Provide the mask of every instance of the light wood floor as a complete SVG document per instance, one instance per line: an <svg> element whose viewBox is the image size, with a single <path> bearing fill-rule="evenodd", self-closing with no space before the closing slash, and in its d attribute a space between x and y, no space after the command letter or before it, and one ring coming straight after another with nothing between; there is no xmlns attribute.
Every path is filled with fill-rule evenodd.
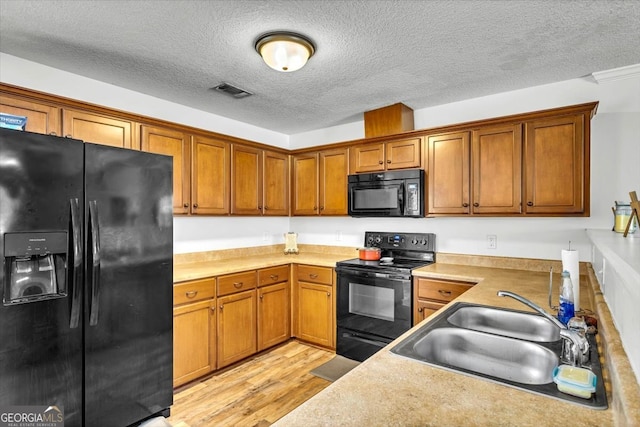
<svg viewBox="0 0 640 427"><path fill-rule="evenodd" d="M260 427L268 426L329 385L330 382L310 374L310 371L333 358L335 353L324 350L295 341L290 341L284 344L226 371L199 382L193 383L176 391L169 421L175 427L235 426Z"/></svg>

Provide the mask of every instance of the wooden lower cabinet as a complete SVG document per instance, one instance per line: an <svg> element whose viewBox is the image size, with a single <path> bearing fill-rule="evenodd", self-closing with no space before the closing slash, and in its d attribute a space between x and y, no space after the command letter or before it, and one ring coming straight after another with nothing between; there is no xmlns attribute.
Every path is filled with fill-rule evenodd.
<svg viewBox="0 0 640 427"><path fill-rule="evenodd" d="M257 350L261 351L288 340L291 336L291 315L290 269L290 265L283 265L258 270L257 331Z"/></svg>
<svg viewBox="0 0 640 427"><path fill-rule="evenodd" d="M290 337L290 304L289 281L262 287L258 289L257 314L257 328L258 346L257 350L261 351L285 341Z"/></svg>
<svg viewBox="0 0 640 427"><path fill-rule="evenodd" d="M416 325L471 288L475 283L455 281L442 279L418 278L414 280L414 325Z"/></svg>
<svg viewBox="0 0 640 427"><path fill-rule="evenodd" d="M335 348L335 312L334 280L335 274L332 268L303 265L297 265L295 274L296 282L296 337L307 342L330 348Z"/></svg>
<svg viewBox="0 0 640 427"><path fill-rule="evenodd" d="M213 279L201 280L174 285L174 299L173 320L173 385L176 387L207 374L216 368L216 300L212 297L214 284Z"/></svg>
<svg viewBox="0 0 640 427"><path fill-rule="evenodd" d="M252 355L257 352L257 328L256 305L256 290L252 289L218 298L218 340L217 353L218 369Z"/></svg>

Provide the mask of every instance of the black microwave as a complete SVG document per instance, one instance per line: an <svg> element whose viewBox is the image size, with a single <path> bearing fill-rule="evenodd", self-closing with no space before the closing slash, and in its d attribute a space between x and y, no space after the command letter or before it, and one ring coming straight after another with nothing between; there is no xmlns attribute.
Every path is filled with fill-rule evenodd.
<svg viewBox="0 0 640 427"><path fill-rule="evenodd" d="M348 175L348 212L350 216L357 217L424 217L424 187L425 183L424 170L418 169L374 173Z"/></svg>

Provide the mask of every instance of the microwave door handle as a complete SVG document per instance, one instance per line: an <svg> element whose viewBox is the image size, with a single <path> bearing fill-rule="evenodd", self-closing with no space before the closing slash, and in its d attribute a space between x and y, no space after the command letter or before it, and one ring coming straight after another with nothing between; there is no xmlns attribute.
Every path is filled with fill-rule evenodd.
<svg viewBox="0 0 640 427"><path fill-rule="evenodd" d="M405 191L404 184L400 184L399 186L398 195L398 200L401 214L405 214L404 203L404 199L405 199L404 195Z"/></svg>

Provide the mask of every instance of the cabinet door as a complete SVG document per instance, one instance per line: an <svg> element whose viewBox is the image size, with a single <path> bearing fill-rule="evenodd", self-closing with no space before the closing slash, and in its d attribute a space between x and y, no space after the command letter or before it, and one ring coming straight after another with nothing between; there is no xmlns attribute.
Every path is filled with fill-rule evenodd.
<svg viewBox="0 0 640 427"><path fill-rule="evenodd" d="M60 109L52 106L4 94L0 94L0 112L27 117L27 121L25 130L31 132L44 134L61 135L60 116Z"/></svg>
<svg viewBox="0 0 640 427"><path fill-rule="evenodd" d="M528 213L537 213L560 214L581 213L585 212L585 184L587 171L585 171L585 149L584 132L585 120L583 115L570 116L534 121L526 123L525 162L525 197L526 205L524 209Z"/></svg>
<svg viewBox="0 0 640 427"><path fill-rule="evenodd" d="M257 332L256 305L256 289L247 291L218 298L219 311L218 312L218 345L217 349L218 353L218 369L247 357L255 353L257 348L256 339Z"/></svg>
<svg viewBox="0 0 640 427"><path fill-rule="evenodd" d="M352 147L351 150L351 170L355 173L370 172L381 171L385 170L385 147L384 143L374 143Z"/></svg>
<svg viewBox="0 0 640 427"><path fill-rule="evenodd" d="M480 214L491 213L521 213L522 155L522 139L521 124L502 126L480 129L473 132L471 157L472 161L472 212Z"/></svg>
<svg viewBox="0 0 640 427"><path fill-rule="evenodd" d="M199 302L180 306L173 309L173 353L173 383L174 387L178 386L208 373L215 369L216 363L215 356L215 300L207 300Z"/></svg>
<svg viewBox="0 0 640 427"><path fill-rule="evenodd" d="M263 155L264 168L263 185L263 215L284 216L289 215L289 155L269 151L265 151Z"/></svg>
<svg viewBox="0 0 640 427"><path fill-rule="evenodd" d="M136 125L134 122L109 117L101 115L66 109L63 112L63 116L62 135L92 143L122 148L135 149L140 149L140 145L134 137Z"/></svg>
<svg viewBox="0 0 640 427"><path fill-rule="evenodd" d="M142 135L141 142L143 151L172 156L173 158L173 196L174 214L185 214L190 213L190 136L177 130L156 127L142 126Z"/></svg>
<svg viewBox="0 0 640 427"><path fill-rule="evenodd" d="M446 304L441 303L433 302L421 299L417 299L414 305L414 326L430 316Z"/></svg>
<svg viewBox="0 0 640 427"><path fill-rule="evenodd" d="M428 182L428 197L429 203L428 214L464 214L469 213L469 165L470 145L468 132L428 136L429 159Z"/></svg>
<svg viewBox="0 0 640 427"><path fill-rule="evenodd" d="M421 138L413 138L385 143L386 157L386 170L409 168L419 168L421 165Z"/></svg>
<svg viewBox="0 0 640 427"><path fill-rule="evenodd" d="M258 289L258 300L257 304L258 318L258 351L260 351L285 341L290 338L290 310L289 281L281 283L265 286Z"/></svg>
<svg viewBox="0 0 640 427"><path fill-rule="evenodd" d="M305 341L327 347L333 347L334 325L333 321L334 315L334 299L331 286L321 285L305 282L298 282L298 338Z"/></svg>
<svg viewBox="0 0 640 427"><path fill-rule="evenodd" d="M319 210L320 215L347 215L348 157L348 149L337 149L324 151L319 153L319 197L320 201Z"/></svg>
<svg viewBox="0 0 640 427"><path fill-rule="evenodd" d="M297 155L293 157L293 195L293 215L318 215L318 153L307 154Z"/></svg>
<svg viewBox="0 0 640 427"><path fill-rule="evenodd" d="M192 181L191 190L192 214L216 215L228 214L230 210L230 148L228 143L194 135L192 142Z"/></svg>
<svg viewBox="0 0 640 427"><path fill-rule="evenodd" d="M260 215L262 211L262 150L250 147L238 145L232 145L231 170L231 213L241 215Z"/></svg>

